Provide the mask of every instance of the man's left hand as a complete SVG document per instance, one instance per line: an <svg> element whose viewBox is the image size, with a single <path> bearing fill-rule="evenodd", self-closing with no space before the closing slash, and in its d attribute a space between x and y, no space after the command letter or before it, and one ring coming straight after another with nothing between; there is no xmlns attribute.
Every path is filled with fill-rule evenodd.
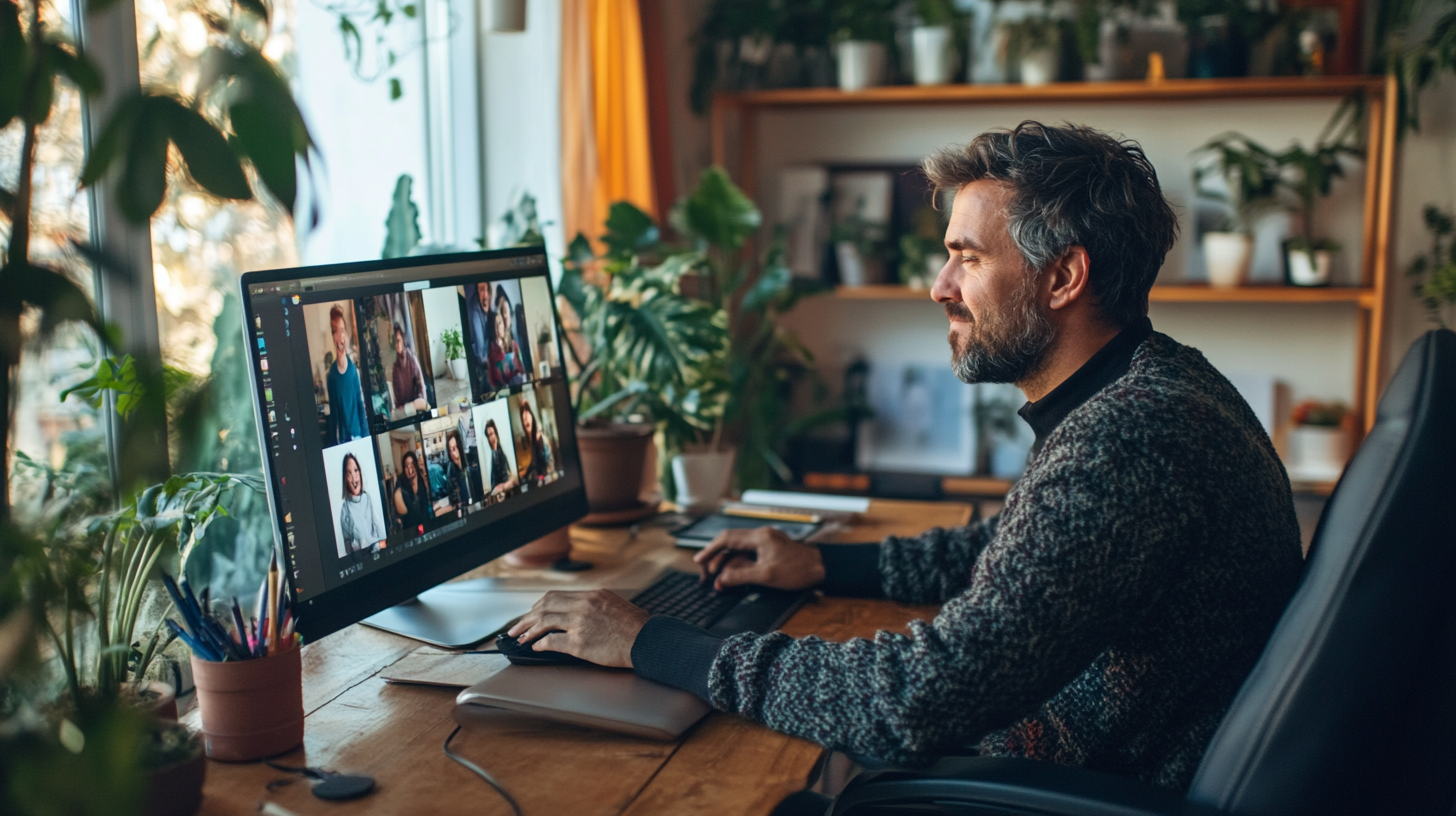
<svg viewBox="0 0 1456 816"><path fill-rule="evenodd" d="M550 591L507 632L524 644L544 635L532 645L534 650L564 652L603 666L632 668L631 651L636 637L649 618L650 614L608 589L590 591Z"/></svg>

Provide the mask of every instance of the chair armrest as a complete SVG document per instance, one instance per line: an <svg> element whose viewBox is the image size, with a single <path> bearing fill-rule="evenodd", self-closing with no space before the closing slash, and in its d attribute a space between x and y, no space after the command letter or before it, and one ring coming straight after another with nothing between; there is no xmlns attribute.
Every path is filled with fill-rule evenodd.
<svg viewBox="0 0 1456 816"><path fill-rule="evenodd" d="M1219 812L1194 804L1178 793L1130 778L1034 760L997 757L946 758L922 771L894 770L862 773L851 782L835 801L832 816L875 816L898 812L922 814L944 813L961 815L982 814L1034 813L1061 816L1212 816Z"/></svg>

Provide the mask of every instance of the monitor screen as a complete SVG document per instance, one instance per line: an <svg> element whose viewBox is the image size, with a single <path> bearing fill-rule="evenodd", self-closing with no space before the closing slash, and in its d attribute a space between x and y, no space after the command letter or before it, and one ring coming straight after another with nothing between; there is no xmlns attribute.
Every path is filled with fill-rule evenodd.
<svg viewBox="0 0 1456 816"><path fill-rule="evenodd" d="M561 350L562 337L544 249L527 248L249 273L242 278L254 390L270 501L304 639L313 640L397 603L581 517L586 509Z"/></svg>

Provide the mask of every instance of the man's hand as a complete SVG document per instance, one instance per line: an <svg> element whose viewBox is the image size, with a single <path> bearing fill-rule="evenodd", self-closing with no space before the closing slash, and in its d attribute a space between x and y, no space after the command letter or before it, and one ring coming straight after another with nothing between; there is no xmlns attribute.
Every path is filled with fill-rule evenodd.
<svg viewBox="0 0 1456 816"><path fill-rule="evenodd" d="M806 589L820 584L825 578L824 564L817 547L794 541L776 528L766 526L750 530L728 530L721 533L705 548L694 556L704 581L712 581L716 590L744 584L753 584L789 590Z"/></svg>
<svg viewBox="0 0 1456 816"><path fill-rule="evenodd" d="M507 632L525 644L544 634L533 646L533 650L564 652L603 666L632 668L631 652L636 636L650 617L649 613L609 590L601 589L592 591L550 591Z"/></svg>

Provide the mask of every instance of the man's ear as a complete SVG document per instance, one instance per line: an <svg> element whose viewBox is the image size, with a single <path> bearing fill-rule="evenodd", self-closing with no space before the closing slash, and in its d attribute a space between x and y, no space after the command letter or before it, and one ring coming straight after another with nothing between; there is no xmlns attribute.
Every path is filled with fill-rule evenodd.
<svg viewBox="0 0 1456 816"><path fill-rule="evenodd" d="M1084 299L1090 299L1089 281L1090 265L1090 258L1085 248L1080 245L1074 245L1066 250L1059 259L1055 261L1047 271L1047 278L1049 289L1049 307L1054 310L1067 308Z"/></svg>

